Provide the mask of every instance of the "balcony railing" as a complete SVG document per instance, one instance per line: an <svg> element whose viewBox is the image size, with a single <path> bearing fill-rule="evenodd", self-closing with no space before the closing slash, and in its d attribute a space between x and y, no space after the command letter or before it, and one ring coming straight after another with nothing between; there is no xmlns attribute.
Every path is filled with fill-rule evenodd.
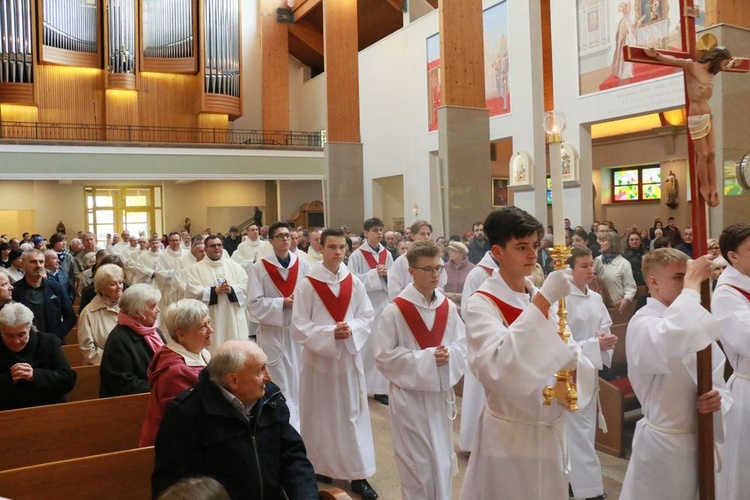
<svg viewBox="0 0 750 500"><path fill-rule="evenodd" d="M0 140L53 142L84 142L188 144L195 145L210 145L240 147L323 148L323 132L315 132L254 130L210 128L191 128L148 126L72 124L57 123L23 122L2 121L0 125Z"/></svg>

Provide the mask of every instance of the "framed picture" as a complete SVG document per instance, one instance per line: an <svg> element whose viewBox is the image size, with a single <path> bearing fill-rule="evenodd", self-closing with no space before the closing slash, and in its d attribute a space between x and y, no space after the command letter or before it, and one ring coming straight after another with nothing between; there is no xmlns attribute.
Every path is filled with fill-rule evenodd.
<svg viewBox="0 0 750 500"><path fill-rule="evenodd" d="M533 171L529 154L523 151L519 151L512 156L509 163L509 167L510 179L509 186L514 188L523 187L531 187L533 180Z"/></svg>
<svg viewBox="0 0 750 500"><path fill-rule="evenodd" d="M562 179L565 186L579 186L579 158L577 152L573 146L567 143L562 143L561 148L561 159Z"/></svg>
<svg viewBox="0 0 750 500"><path fill-rule="evenodd" d="M500 207L507 206L509 203L508 178L500 177L493 177L491 186L492 190L491 194L492 198L492 207Z"/></svg>

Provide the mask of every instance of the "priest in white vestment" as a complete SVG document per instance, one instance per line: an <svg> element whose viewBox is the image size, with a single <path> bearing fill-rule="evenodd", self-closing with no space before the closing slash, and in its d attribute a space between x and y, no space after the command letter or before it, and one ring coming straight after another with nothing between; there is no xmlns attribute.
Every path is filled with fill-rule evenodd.
<svg viewBox="0 0 750 500"><path fill-rule="evenodd" d="M750 448L747 436L750 436L750 224L735 224L728 227L723 231L719 241L722 254L729 264L718 280L711 303L712 313L721 325L721 341L728 360L735 371L728 382L733 402L725 420L727 439L719 448L724 464L722 471L717 475L717 499L739 500L747 497L750 490L750 474L746 473L744 466L750 462Z"/></svg>
<svg viewBox="0 0 750 500"><path fill-rule="evenodd" d="M665 499L694 499L698 497L697 450L697 412L714 415L714 438L716 442L723 442L723 416L732 404L723 377L725 358L715 341L721 332L718 322L700 303L700 284L711 276L711 264L706 255L692 261L683 253L671 248L662 248L651 251L642 258L642 273L651 294L646 305L633 316L628 324L626 349L629 379L641 405L644 417L636 424L632 452L620 496L621 500ZM710 346L712 350L713 389L697 397L697 352Z"/></svg>
<svg viewBox="0 0 750 500"><path fill-rule="evenodd" d="M183 254L181 258L176 263L174 276L172 280L169 294L170 303L174 303L186 297L186 289L187 285L185 272L186 268L199 262L205 257L205 247L202 238L195 238L189 251Z"/></svg>
<svg viewBox="0 0 750 500"><path fill-rule="evenodd" d="M388 381L379 370L375 362L375 336L378 332L380 316L385 308L390 302L387 291L387 278L388 270L393 264L392 256L380 242L383 232L383 221L377 218L372 218L364 221L365 242L349 256L348 269L362 281L375 313L371 328L371 335L362 350L362 354L368 394L375 395L375 399L384 404L388 404Z"/></svg>
<svg viewBox="0 0 750 500"><path fill-rule="evenodd" d="M248 329L245 313L246 294L248 285L247 274L243 268L224 255L223 244L220 238L212 235L205 239L205 259L185 269L186 297L200 300L209 306L209 313L214 331L214 340L208 351L215 349L227 340L248 340Z"/></svg>
<svg viewBox="0 0 750 500"><path fill-rule="evenodd" d="M273 381L283 391L290 414L290 424L299 431L299 391L300 370L302 366L302 346L292 338L290 330L295 287L310 271L310 265L290 251L291 239L291 229L288 223L281 221L269 225L269 239L272 250L252 266L249 284L247 309L260 323L256 334L258 343L268 357L267 367Z"/></svg>
<svg viewBox="0 0 750 500"><path fill-rule="evenodd" d="M261 240L259 234L259 227L254 224L248 227L246 239L240 243L235 252L232 254L231 259L239 264L249 272L253 263L260 259L272 249L268 241Z"/></svg>
<svg viewBox="0 0 750 500"><path fill-rule="evenodd" d="M120 256L122 255L124 250L130 246L130 232L126 229L121 232L119 241L112 244L109 248L110 253Z"/></svg>
<svg viewBox="0 0 750 500"><path fill-rule="evenodd" d="M328 482L333 478L351 480L353 491L369 499L378 497L366 479L376 471L374 449L361 351L369 336L374 312L361 281L348 271L343 262L347 246L343 232L338 229L326 229L321 236L324 261L313 268L309 275L299 283L294 293L292 328L293 337L304 346L300 388L300 425L308 456L321 480Z"/></svg>
<svg viewBox="0 0 750 500"><path fill-rule="evenodd" d="M412 278L409 272L409 267L405 253L396 259L393 264L388 273L388 297L392 301L404 290L406 286L412 282ZM431 240L432 227L429 222L422 220L418 220L412 224L411 230L413 242ZM444 269L441 273L438 287L441 291L447 282L447 275Z"/></svg>
<svg viewBox="0 0 750 500"><path fill-rule="evenodd" d="M139 283L148 284L158 289L156 281L156 270L159 258L162 252L160 249L161 241L158 237L152 237L149 241L148 246L148 250L140 254L135 262L134 271L134 284Z"/></svg>
<svg viewBox="0 0 750 500"><path fill-rule="evenodd" d="M134 283L134 270L137 260L141 253L147 251L148 247L148 240L144 237L137 237L133 234L130 238L130 245L122 251L121 258L123 262L125 273L125 281L129 283Z"/></svg>
<svg viewBox="0 0 750 500"><path fill-rule="evenodd" d="M469 362L474 373L485 388L487 403L478 428L460 496L464 500L526 499L533 500L566 499L568 490L567 481L568 458L565 445L564 424L566 409L555 400L550 406L542 406L542 391L546 384L554 385L554 373L562 369L576 369L579 376L593 376L594 369L575 342L563 343L559 336L554 304L571 292L571 270L551 272L538 292L529 279L536 264L536 249L543 234L543 226L529 214L513 206L490 212L484 225L493 255L500 267L468 300L465 317ZM592 395L579 393L579 400L586 400Z"/></svg>
<svg viewBox="0 0 750 500"><path fill-rule="evenodd" d="M617 343L618 337L610 333L611 318L601 296L596 292L589 289L588 285L595 275L592 251L586 247L574 247L568 262L572 270L574 287L566 300L568 327L572 335L570 341L575 341L580 346L582 354L589 359L597 371L592 378L585 380L579 376L576 381L579 386L586 384L593 388L592 397L586 406L579 404L579 411L569 413L566 417L566 436L570 454L571 468L568 479L575 497L586 498L603 498L604 493L601 466L595 448L595 439L597 426L598 388L598 371L611 364L613 350ZM599 411L600 426L606 431L603 415Z"/></svg>
<svg viewBox="0 0 750 500"><path fill-rule="evenodd" d="M450 500L452 493L452 478L458 472L452 437L454 419L457 413L454 385L459 381L466 367L466 344L464 327L454 303L436 290L443 264L441 258L442 250L434 241L415 242L407 252L413 281L382 314L380 328L376 334L376 359L381 370L390 381L390 400L391 432L401 484L401 499L421 499Z"/></svg>
<svg viewBox="0 0 750 500"><path fill-rule="evenodd" d="M461 451L470 452L478 424L486 403L486 399L484 389L479 381L474 375L470 367L467 367L464 376L458 446ZM488 251L479 262L469 273L464 283L464 287L462 292L461 309L462 318L465 318L468 300L479 287L483 284L485 280L493 274L498 267L497 261L492 257L492 253Z"/></svg>
<svg viewBox="0 0 750 500"><path fill-rule="evenodd" d="M185 254L182 248L180 236L179 232L171 232L168 237L168 246L159 256L154 273L154 282L157 287L162 292L162 297L160 305L160 309L165 310L172 302L172 298L170 293L175 273L178 268L178 264L180 260Z"/></svg>
<svg viewBox="0 0 750 500"><path fill-rule="evenodd" d="M322 253L321 237L322 229L316 229L310 230L309 235L309 241L310 245L307 251L308 260L312 267L313 267L317 264L322 262L323 258Z"/></svg>

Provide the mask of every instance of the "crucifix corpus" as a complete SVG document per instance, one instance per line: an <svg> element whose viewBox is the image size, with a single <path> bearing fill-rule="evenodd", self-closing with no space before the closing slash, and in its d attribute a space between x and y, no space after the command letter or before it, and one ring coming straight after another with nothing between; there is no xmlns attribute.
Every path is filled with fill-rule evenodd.
<svg viewBox="0 0 750 500"><path fill-rule="evenodd" d="M708 102L712 94L715 75L722 71L739 72L750 72L750 60L743 58L733 58L726 47L719 46L715 37L710 34L703 34L696 48L695 19L699 13L699 8L695 6L693 0L680 0L681 38L683 50L679 51L629 46L622 47L624 59L631 62L676 66L682 68L685 87L685 100L690 139L688 143L688 165L692 196L691 212L694 235L694 255L703 255L707 252L706 245L707 239L706 206L717 207L719 203L715 157L715 135L712 124L711 111ZM699 490L701 500L711 500L715 498L714 465L714 441L712 416L708 414L698 414L698 454ZM697 391L700 396L712 389L712 375L711 346L698 353L697 362ZM704 285L703 304L708 303L708 288Z"/></svg>

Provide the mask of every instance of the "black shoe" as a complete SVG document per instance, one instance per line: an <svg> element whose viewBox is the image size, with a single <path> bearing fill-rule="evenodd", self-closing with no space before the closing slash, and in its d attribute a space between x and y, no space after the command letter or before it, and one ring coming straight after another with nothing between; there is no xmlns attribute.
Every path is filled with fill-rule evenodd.
<svg viewBox="0 0 750 500"><path fill-rule="evenodd" d="M374 399L384 405L389 405L389 399L388 395L384 394L375 394L373 397Z"/></svg>
<svg viewBox="0 0 750 500"><path fill-rule="evenodd" d="M315 474L316 480L319 482L326 484L332 484L333 480L331 477L326 476L318 474Z"/></svg>
<svg viewBox="0 0 750 500"><path fill-rule="evenodd" d="M353 492L359 494L363 500L372 500L378 498L378 494L376 492L371 486L365 478L361 480L355 480L351 481L352 489Z"/></svg>

